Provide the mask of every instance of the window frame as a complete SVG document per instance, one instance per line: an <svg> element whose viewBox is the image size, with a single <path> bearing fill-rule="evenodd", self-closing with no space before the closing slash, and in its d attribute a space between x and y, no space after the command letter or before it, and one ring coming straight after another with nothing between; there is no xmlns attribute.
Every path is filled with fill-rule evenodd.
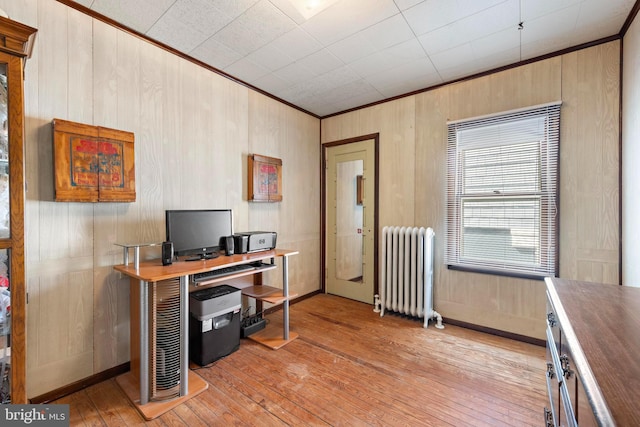
<svg viewBox="0 0 640 427"><path fill-rule="evenodd" d="M447 122L448 149L445 254L445 263L449 269L529 279L541 280L548 276L557 276L559 244L558 239L559 178L560 114L561 102L555 102L473 118ZM535 224L537 220L539 225L531 227L535 244L534 255L538 263L517 262L507 256L500 258L473 258L464 255L465 236L464 227L465 218L464 213L465 203L484 200L490 208L491 200L495 200L497 209L509 209L503 203L508 200L537 200L539 207L530 221ZM524 186L518 191L484 191L464 192L465 164L465 150L518 146L515 151L526 144L537 146L538 159L531 162L538 162L539 175L534 183L538 190L523 190ZM530 118L542 118L542 138L538 140L525 140L517 141L518 135L514 133L504 138L505 132L492 131L491 127L507 126L511 124L523 123ZM462 131L480 129L491 137L476 141L471 137L460 142L459 137ZM485 166L480 163L480 167L489 167L488 161ZM495 248L515 247L503 245ZM511 225L505 230L513 230Z"/></svg>

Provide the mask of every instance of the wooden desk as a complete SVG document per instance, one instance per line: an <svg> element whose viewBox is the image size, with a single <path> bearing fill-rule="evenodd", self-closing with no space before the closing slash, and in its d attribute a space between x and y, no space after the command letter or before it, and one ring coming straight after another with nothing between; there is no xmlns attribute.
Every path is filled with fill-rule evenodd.
<svg viewBox="0 0 640 427"><path fill-rule="evenodd" d="M189 370L188 337L189 313L188 298L189 292L201 289L244 277L251 280L248 284L239 286L244 295L271 303L283 304L283 328L281 336L267 329L249 337L276 350L296 338L297 334L289 332L289 301L294 295L289 295L288 272L288 257L299 253L291 250L276 249L248 254L239 254L198 261L178 261L164 267L159 259L137 263L117 265L113 269L130 277L131 292L130 297L130 309L131 371L117 378L120 385L143 416L149 420L158 416L208 388L208 384L197 375ZM179 280L180 377L179 382L179 397L168 400L150 400L150 334L154 325L149 319L150 287L159 284ZM272 264L264 268L244 271L213 279L198 287L189 284L190 275L216 270L224 267L268 261ZM273 288L262 284L262 272L268 269L276 268L275 258L282 258L283 289Z"/></svg>

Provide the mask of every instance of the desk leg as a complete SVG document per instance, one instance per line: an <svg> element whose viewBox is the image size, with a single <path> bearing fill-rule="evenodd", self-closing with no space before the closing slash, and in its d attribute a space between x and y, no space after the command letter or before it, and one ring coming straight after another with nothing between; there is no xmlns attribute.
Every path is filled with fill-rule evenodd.
<svg viewBox="0 0 640 427"><path fill-rule="evenodd" d="M180 396L186 396L188 393L189 356L189 333L188 329L189 323L189 301L188 276L180 276L180 308L181 312L180 332L181 336L180 345Z"/></svg>
<svg viewBox="0 0 640 427"><path fill-rule="evenodd" d="M289 293L288 284L288 256L283 256L283 296L285 297L285 301L283 303L283 338L285 341L289 340L289 301L288 297Z"/></svg>
<svg viewBox="0 0 640 427"><path fill-rule="evenodd" d="M140 368L140 404L143 405L149 403L149 325L149 318L148 301L149 297L148 290L148 282L141 280L140 279L139 284L140 301L139 299L139 326Z"/></svg>

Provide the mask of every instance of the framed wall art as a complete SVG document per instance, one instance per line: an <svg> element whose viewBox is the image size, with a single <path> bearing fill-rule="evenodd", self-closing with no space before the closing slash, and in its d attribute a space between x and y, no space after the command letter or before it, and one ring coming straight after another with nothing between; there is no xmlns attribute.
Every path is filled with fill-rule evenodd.
<svg viewBox="0 0 640 427"><path fill-rule="evenodd" d="M70 202L134 202L136 198L135 185L134 150L134 133L57 119L53 119L53 149L55 180L55 201Z"/></svg>
<svg viewBox="0 0 640 427"><path fill-rule="evenodd" d="M282 160L277 158L270 157L254 154L248 156L248 200L258 202L278 202L282 201Z"/></svg>

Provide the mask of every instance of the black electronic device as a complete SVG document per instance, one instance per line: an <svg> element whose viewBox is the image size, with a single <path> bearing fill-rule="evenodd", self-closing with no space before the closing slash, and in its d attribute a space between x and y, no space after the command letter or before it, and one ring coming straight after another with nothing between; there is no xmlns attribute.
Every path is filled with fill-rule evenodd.
<svg viewBox="0 0 640 427"><path fill-rule="evenodd" d="M213 362L238 350L240 342L241 290L228 285L220 285L190 293L189 298L189 309L190 313L189 326L189 355L192 361L202 366Z"/></svg>
<svg viewBox="0 0 640 427"><path fill-rule="evenodd" d="M220 251L224 250L225 237L233 234L233 219L231 209L203 209L199 210L165 210L167 241L172 241L175 256L190 256L186 261L192 261L217 257Z"/></svg>
<svg viewBox="0 0 640 427"><path fill-rule="evenodd" d="M172 264L174 253L173 245L171 241L166 241L162 243L162 264L164 265L168 265Z"/></svg>
<svg viewBox="0 0 640 427"><path fill-rule="evenodd" d="M225 256L229 256L234 254L234 237L231 235L225 237Z"/></svg>
<svg viewBox="0 0 640 427"><path fill-rule="evenodd" d="M234 249L235 253L249 253L274 249L276 246L277 232L253 231L251 232L242 232L234 234Z"/></svg>

